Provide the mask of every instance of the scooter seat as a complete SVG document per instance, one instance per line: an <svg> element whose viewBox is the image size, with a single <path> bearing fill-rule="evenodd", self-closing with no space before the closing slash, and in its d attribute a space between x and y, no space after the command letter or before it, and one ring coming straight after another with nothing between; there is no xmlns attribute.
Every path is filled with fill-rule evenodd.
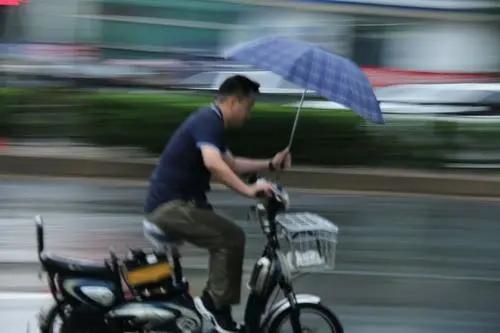
<svg viewBox="0 0 500 333"><path fill-rule="evenodd" d="M50 272L84 275L93 276L111 276L111 269L104 261L102 262L72 258L62 257L48 253L43 252L40 257L44 267Z"/></svg>

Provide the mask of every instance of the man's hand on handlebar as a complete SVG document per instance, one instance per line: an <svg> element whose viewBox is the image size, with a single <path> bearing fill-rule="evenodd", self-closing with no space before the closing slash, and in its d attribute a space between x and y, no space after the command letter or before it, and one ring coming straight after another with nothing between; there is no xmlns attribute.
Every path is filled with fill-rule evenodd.
<svg viewBox="0 0 500 333"><path fill-rule="evenodd" d="M263 210L269 219L273 219L279 213L287 210L289 206L289 197L286 191L279 184L271 183L263 178L259 178L255 175L251 175L249 178L249 182L255 182L248 186L248 196L254 198L259 198L261 203L254 208L261 207L258 209L254 209L254 212L259 211L259 220Z"/></svg>
<svg viewBox="0 0 500 333"><path fill-rule="evenodd" d="M269 182L261 180L251 185L249 185L249 191L248 196L252 198L269 197L273 195L274 191L274 187L275 185Z"/></svg>

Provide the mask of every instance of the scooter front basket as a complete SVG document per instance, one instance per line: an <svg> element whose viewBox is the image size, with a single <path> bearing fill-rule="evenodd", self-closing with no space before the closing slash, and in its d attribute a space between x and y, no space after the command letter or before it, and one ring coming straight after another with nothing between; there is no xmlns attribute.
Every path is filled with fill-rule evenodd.
<svg viewBox="0 0 500 333"><path fill-rule="evenodd" d="M333 270L335 266L335 262L338 227L330 221L316 214L305 212L293 213L280 214L276 218L281 249L282 249L292 270L295 271L324 271Z"/></svg>

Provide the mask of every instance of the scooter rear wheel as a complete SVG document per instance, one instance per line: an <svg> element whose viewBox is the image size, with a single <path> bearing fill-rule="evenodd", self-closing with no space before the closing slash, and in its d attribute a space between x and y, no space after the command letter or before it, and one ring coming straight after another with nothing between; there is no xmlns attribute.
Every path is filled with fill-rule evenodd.
<svg viewBox="0 0 500 333"><path fill-rule="evenodd" d="M45 313L41 314L39 320L40 332L43 333L106 333L110 331L104 327L86 327L81 323L77 323L71 320L63 321L55 304Z"/></svg>

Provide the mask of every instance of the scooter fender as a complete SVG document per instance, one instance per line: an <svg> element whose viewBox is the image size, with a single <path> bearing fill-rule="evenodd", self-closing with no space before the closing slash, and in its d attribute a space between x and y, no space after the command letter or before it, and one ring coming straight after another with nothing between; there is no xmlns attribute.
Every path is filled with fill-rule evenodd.
<svg viewBox="0 0 500 333"><path fill-rule="evenodd" d="M288 300L285 298L274 304L269 311L267 315L264 319L261 326L263 328L263 332L268 332L269 326L278 316L291 307L291 305ZM296 297L297 304L319 304L321 301L320 297L314 295L308 294L297 294Z"/></svg>

